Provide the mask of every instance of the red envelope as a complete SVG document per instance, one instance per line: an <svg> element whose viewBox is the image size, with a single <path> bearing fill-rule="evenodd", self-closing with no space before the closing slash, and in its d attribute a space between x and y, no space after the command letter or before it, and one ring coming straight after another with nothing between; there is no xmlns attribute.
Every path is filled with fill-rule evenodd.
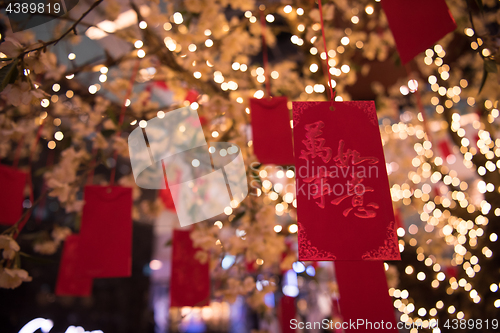
<svg viewBox="0 0 500 333"><path fill-rule="evenodd" d="M401 260L394 226L395 222L384 156L374 101L354 101L352 102L294 102L293 107L296 177L297 207L299 234L299 260Z"/></svg>
<svg viewBox="0 0 500 333"><path fill-rule="evenodd" d="M89 296L92 291L92 287L93 279L81 273L79 269L81 264L78 246L79 248L80 239L78 235L71 235L66 238L62 254L55 291L55 294L59 296Z"/></svg>
<svg viewBox="0 0 500 333"><path fill-rule="evenodd" d="M292 134L290 123L289 111L287 105L287 97L274 97L270 99L250 99L251 118L252 126L254 152L258 160L263 164L293 165L294 161L293 155Z"/></svg>
<svg viewBox="0 0 500 333"><path fill-rule="evenodd" d="M132 261L131 255L132 247L132 220L131 216L132 206L132 188L90 185L85 187L84 198L85 203L82 214L80 233L80 240L81 272L90 277L97 278L120 277L130 277Z"/></svg>
<svg viewBox="0 0 500 333"><path fill-rule="evenodd" d="M180 230L175 229L173 233L172 250L172 263L170 289L170 307L195 306L199 307L209 305L210 295L210 288L209 267L208 263L202 265L194 256L198 249L194 248L190 236L190 231Z"/></svg>
<svg viewBox="0 0 500 333"><path fill-rule="evenodd" d="M456 24L447 7L445 0L421 0L415 1L403 0L384 0L381 3L387 17L388 23L394 37L396 44L403 65L413 59L416 55L430 47L446 35L456 29Z"/></svg>
<svg viewBox="0 0 500 333"><path fill-rule="evenodd" d="M297 331L290 326L291 320L296 318L296 313L295 298L284 295L280 300L279 313L278 313L281 329L281 333L292 333Z"/></svg>
<svg viewBox="0 0 500 333"><path fill-rule="evenodd" d="M11 167L0 165L0 225L12 226L21 218L23 210L24 190L28 173L23 172Z"/></svg>
<svg viewBox="0 0 500 333"><path fill-rule="evenodd" d="M394 311L391 298L388 293L388 288L383 261L338 261L334 263L336 276L338 284L340 297L339 302L341 315L344 323L355 323L360 325L354 326L344 324L345 332L398 332Z"/></svg>

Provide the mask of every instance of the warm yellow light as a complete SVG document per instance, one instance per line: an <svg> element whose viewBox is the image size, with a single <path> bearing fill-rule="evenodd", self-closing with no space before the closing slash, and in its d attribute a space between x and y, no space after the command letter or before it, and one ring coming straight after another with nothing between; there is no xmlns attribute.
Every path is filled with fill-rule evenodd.
<svg viewBox="0 0 500 333"><path fill-rule="evenodd" d="M54 135L54 137L57 141L61 141L64 137L63 133L61 131L57 131Z"/></svg>

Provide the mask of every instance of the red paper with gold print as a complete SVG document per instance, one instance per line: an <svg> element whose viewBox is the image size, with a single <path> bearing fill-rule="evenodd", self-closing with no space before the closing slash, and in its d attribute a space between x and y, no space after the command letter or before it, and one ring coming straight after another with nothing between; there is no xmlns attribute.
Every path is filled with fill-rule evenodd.
<svg viewBox="0 0 500 333"><path fill-rule="evenodd" d="M0 165L0 225L12 226L20 219L22 215L24 195L23 194L27 178L27 174L14 168L2 165Z"/></svg>
<svg viewBox="0 0 500 333"><path fill-rule="evenodd" d="M383 262L369 261L339 261L334 263L336 277L338 285L340 297L339 298L340 312L343 322L356 322L358 327L346 326L344 333L353 332L375 333L380 332L391 332L398 333L397 324L392 303L392 299L389 295L386 275Z"/></svg>
<svg viewBox="0 0 500 333"><path fill-rule="evenodd" d="M79 249L80 238L79 235L70 235L65 240L60 264L55 291L56 296L91 296L93 279L82 273L80 269L81 263Z"/></svg>
<svg viewBox="0 0 500 333"><path fill-rule="evenodd" d="M298 225L299 229L299 260L401 260L394 226L395 222L384 156L374 102L370 101L353 101L351 102L294 102L293 107Z"/></svg>
<svg viewBox="0 0 500 333"><path fill-rule="evenodd" d="M175 229L173 233L172 248L172 258L170 292L171 307L194 306L200 307L209 305L210 295L210 287L209 266L207 262L203 264L194 256L199 249L193 247L193 244L191 239L189 230L179 230Z"/></svg>
<svg viewBox="0 0 500 333"><path fill-rule="evenodd" d="M403 64L407 63L420 53L431 47L447 34L456 29L456 24L450 13L445 0L420 0L416 1L404 0L385 0L380 3L387 17L388 23L394 37L401 60Z"/></svg>
<svg viewBox="0 0 500 333"><path fill-rule="evenodd" d="M84 198L85 204L83 208L81 221L79 251L81 258L81 272L91 277L97 278L120 277L127 277L131 276L132 256L132 189L127 187L90 185L85 187Z"/></svg>
<svg viewBox="0 0 500 333"><path fill-rule="evenodd" d="M263 164L292 165L294 164L292 137L292 133L290 125L290 120L286 97L274 97L270 99L250 99L250 103L254 153L259 161Z"/></svg>

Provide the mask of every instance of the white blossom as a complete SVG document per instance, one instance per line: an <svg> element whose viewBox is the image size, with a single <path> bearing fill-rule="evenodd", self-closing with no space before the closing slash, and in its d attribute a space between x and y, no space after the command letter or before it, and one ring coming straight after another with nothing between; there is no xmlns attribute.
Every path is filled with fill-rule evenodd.
<svg viewBox="0 0 500 333"><path fill-rule="evenodd" d="M20 248L16 241L11 237L6 235L0 235L0 249L3 250L3 258L6 259L12 260L15 256L18 251L20 251Z"/></svg>
<svg viewBox="0 0 500 333"><path fill-rule="evenodd" d="M10 289L14 289L20 286L24 282L28 282L32 281L32 276L31 278L26 270L14 268L15 269L4 268L0 266L0 288Z"/></svg>

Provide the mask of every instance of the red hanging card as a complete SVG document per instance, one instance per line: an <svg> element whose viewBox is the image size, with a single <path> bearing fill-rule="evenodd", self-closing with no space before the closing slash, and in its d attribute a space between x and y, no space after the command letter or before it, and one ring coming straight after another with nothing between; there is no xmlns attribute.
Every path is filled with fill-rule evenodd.
<svg viewBox="0 0 500 333"><path fill-rule="evenodd" d="M80 233L81 272L86 275L95 278L120 277L130 277L132 261L131 255L132 245L132 188L89 185L85 187L84 194L85 203L82 214Z"/></svg>
<svg viewBox="0 0 500 333"><path fill-rule="evenodd" d="M421 0L417 1L385 0L380 3L387 17L388 23L394 37L396 44L403 65L413 59L416 55L430 47L446 35L456 29L456 24L447 7L445 0Z"/></svg>
<svg viewBox="0 0 500 333"><path fill-rule="evenodd" d="M296 318L296 313L295 298L284 295L280 300L279 313L279 318L281 329L281 333L291 333L296 332L296 329L292 329L290 324L292 320Z"/></svg>
<svg viewBox="0 0 500 333"><path fill-rule="evenodd" d="M66 238L62 254L55 291L55 294L59 296L89 296L92 291L92 287L93 279L81 273L80 269L81 261L79 255L79 250L78 248L80 241L79 235L71 235Z"/></svg>
<svg viewBox="0 0 500 333"><path fill-rule="evenodd" d="M24 195L23 195L27 177L27 173L18 170L4 165L0 165L0 225L12 226L20 219L22 215Z"/></svg>
<svg viewBox="0 0 500 333"><path fill-rule="evenodd" d="M340 297L339 302L343 323L356 323L356 325L345 325L344 332L398 332L392 301L388 293L388 288L383 261L338 261L334 263L336 276L338 284Z"/></svg>
<svg viewBox="0 0 500 333"><path fill-rule="evenodd" d="M290 123L289 111L287 105L287 97L274 97L270 99L250 99L251 118L252 126L254 152L258 160L263 164L293 165L294 161L293 155L292 134Z"/></svg>
<svg viewBox="0 0 500 333"><path fill-rule="evenodd" d="M450 155L452 155L452 153L449 145L446 139L444 140L443 140L439 143L439 147L440 147L442 153L442 157L445 159Z"/></svg>
<svg viewBox="0 0 500 333"><path fill-rule="evenodd" d="M395 221L382 145L374 102L370 101L354 101L352 102L293 102L293 109L296 175L297 209L299 232L299 260L401 260L394 225ZM334 110L330 110L333 104Z"/></svg>
<svg viewBox="0 0 500 333"><path fill-rule="evenodd" d="M172 194L169 187L165 188L167 189L160 189L159 191L159 195L166 209L176 212L175 207L174 201L172 197Z"/></svg>
<svg viewBox="0 0 500 333"><path fill-rule="evenodd" d="M199 307L209 305L210 295L210 288L209 267L208 263L202 264L194 256L198 249L194 248L190 236L190 231L177 229L173 231L172 252L172 262L170 290L170 307L195 306Z"/></svg>
<svg viewBox="0 0 500 333"><path fill-rule="evenodd" d="M160 189L159 191L159 195L166 209L176 212L174 196L177 198L179 194L178 192L179 191L174 189L173 192L168 184L168 181L166 177L164 177L164 180L166 184L166 188L164 189ZM176 182L179 183L181 182L181 173L178 172L177 175Z"/></svg>

